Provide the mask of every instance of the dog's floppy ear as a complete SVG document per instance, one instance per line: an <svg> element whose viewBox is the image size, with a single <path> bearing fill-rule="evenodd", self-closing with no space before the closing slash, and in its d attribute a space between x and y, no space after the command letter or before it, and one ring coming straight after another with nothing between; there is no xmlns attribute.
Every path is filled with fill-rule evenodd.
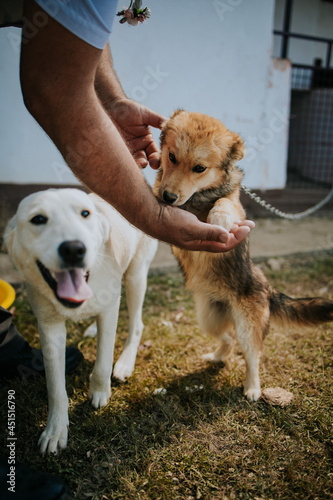
<svg viewBox="0 0 333 500"><path fill-rule="evenodd" d="M179 108L173 112L169 120L168 120L163 124L160 137L160 145L161 149L163 145L164 144L166 135L168 131L170 128L170 121L174 118L179 114L185 112L185 110Z"/></svg>
<svg viewBox="0 0 333 500"><path fill-rule="evenodd" d="M240 136L236 133L233 133L233 142L230 149L228 154L229 158L233 161L238 161L242 159L245 155L246 150L243 141Z"/></svg>
<svg viewBox="0 0 333 500"><path fill-rule="evenodd" d="M4 239L3 246L6 251L10 254L12 253L13 241L15 236L16 230L17 221L17 217L15 214L9 221L6 226L4 234Z"/></svg>
<svg viewBox="0 0 333 500"><path fill-rule="evenodd" d="M98 216L98 223L101 235L102 235L102 240L104 243L109 239L110 235L110 224L108 221L107 217L102 208L98 203L98 206L95 202L95 206Z"/></svg>
<svg viewBox="0 0 333 500"><path fill-rule="evenodd" d="M107 219L107 218L103 212L97 208L98 214L98 219L102 236L103 240L103 242L105 242L109 239L110 235L110 225Z"/></svg>
<svg viewBox="0 0 333 500"><path fill-rule="evenodd" d="M97 195L93 193L89 193L89 197L93 204L96 211L96 216L98 224L98 228L101 236L102 236L102 242L105 243L109 239L110 235L110 224L108 220L107 214L106 203L102 202L101 198Z"/></svg>

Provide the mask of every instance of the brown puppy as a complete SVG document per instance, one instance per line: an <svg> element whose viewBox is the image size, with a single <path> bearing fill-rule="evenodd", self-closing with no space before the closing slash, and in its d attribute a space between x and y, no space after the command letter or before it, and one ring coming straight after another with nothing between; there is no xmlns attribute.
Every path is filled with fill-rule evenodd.
<svg viewBox="0 0 333 500"><path fill-rule="evenodd" d="M261 395L259 375L259 357L262 343L272 320L307 325L313 325L333 320L333 301L317 298L292 299L272 289L262 272L253 265L249 253L248 238L230 252L217 254L190 251L173 247L173 252L179 261L184 273L187 287L193 292L200 328L218 338L221 343L215 352L206 355L205 359L217 362L226 360L232 349L236 337L244 354L246 362L246 377L244 393L249 400L256 401ZM243 142L237 134L230 131L218 120L205 115L178 110L164 126L161 136L161 165L154 187L155 195L166 202L194 213L200 220L220 225L229 230L236 223L245 220L245 212L240 202L240 186L243 176L242 171L234 164L246 154Z"/></svg>

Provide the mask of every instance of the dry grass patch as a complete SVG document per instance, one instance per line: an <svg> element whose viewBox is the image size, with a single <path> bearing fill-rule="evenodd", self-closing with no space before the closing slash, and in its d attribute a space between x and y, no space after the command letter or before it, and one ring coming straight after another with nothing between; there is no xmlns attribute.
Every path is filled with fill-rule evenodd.
<svg viewBox="0 0 333 500"><path fill-rule="evenodd" d="M7 393L10 388L16 390L17 420L17 459L40 469L60 474L69 484L73 498L102 500L121 499L324 499L333 498L332 381L333 359L332 336L333 324L304 330L294 328L287 332L273 327L265 342L261 365L262 387L281 387L291 392L294 398L288 407L271 406L262 400L250 404L242 395L245 366L240 353L236 350L228 367L207 365L200 356L214 347L214 341L201 333L197 328L191 295L186 291L180 274L150 277L144 312L145 329L134 374L126 384L113 384L112 397L108 406L96 412L87 401L88 381L95 355L95 340L82 338L82 332L90 322L69 325L68 344L78 345L86 358L81 367L67 379L70 426L68 448L56 456L40 458L36 443L47 418L47 397L44 379L37 379L25 384L18 380L1 383L1 419L5 430L7 409ZM261 265L274 285L289 295L322 295L333 298L333 261L330 255L315 257L282 260L279 271L272 271L263 261ZM39 345L36 324L22 290L16 301L16 324L33 345ZM126 335L127 315L124 301L121 308L115 357L119 356ZM7 453L4 432L1 452Z"/></svg>

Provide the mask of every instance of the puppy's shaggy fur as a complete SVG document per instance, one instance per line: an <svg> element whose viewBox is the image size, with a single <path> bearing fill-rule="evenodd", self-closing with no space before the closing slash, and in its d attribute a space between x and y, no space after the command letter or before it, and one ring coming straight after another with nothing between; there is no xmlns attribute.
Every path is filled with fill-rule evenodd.
<svg viewBox="0 0 333 500"><path fill-rule="evenodd" d="M129 334L123 351L114 368L113 375L123 381L132 374L143 328L142 317L142 306L145 294L148 269L157 248L157 242L133 227L111 206L95 195L88 195L77 189L59 189L39 192L29 196L20 203L17 213L9 222L5 231L4 240L11 259L26 281L28 296L37 320L44 359L49 401L49 414L46 427L39 440L41 452L54 452L67 445L68 401L65 384L65 371L66 319L79 320L93 316L97 317L97 350L96 361L90 380L89 396L95 408L106 406L111 393L110 382L122 280L124 276L129 317Z"/></svg>
<svg viewBox="0 0 333 500"><path fill-rule="evenodd" d="M246 363L246 379L243 392L249 400L256 401L261 395L259 375L259 356L264 338L272 321L313 325L333 320L333 301L317 298L292 299L273 289L261 271L253 265L249 253L248 238L228 253L215 254L206 252L194 252L173 247L173 251L183 270L187 286L193 292L200 328L218 338L220 343L216 351L205 356L208 361L225 362L231 351L236 337L244 354ZM164 126L161 136L161 165L153 190L161 200L194 213L200 220L219 225L228 230L236 223L245 219L245 212L240 202L240 186L243 175L235 163L245 155L245 148L240 137L226 128L220 121L205 115L178 110Z"/></svg>

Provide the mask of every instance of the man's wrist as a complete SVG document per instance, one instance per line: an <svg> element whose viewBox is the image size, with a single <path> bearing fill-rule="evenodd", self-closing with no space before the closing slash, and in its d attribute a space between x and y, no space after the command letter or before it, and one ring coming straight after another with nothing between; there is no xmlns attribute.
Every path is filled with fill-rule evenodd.
<svg viewBox="0 0 333 500"><path fill-rule="evenodd" d="M112 81L111 77L109 78L101 78L103 77L97 78L96 75L95 84L95 90L98 97L103 107L111 107L117 103L127 99L127 97L124 92L121 86L118 86L116 82Z"/></svg>

